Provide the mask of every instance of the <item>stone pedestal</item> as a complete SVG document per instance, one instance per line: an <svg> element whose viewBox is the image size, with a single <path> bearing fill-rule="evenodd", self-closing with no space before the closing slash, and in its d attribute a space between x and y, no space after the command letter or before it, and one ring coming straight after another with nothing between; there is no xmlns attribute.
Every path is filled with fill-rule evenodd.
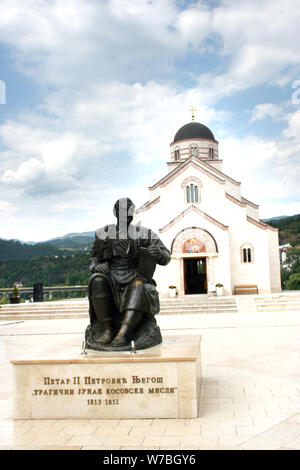
<svg viewBox="0 0 300 470"><path fill-rule="evenodd" d="M49 357L32 357L13 360L15 396L14 401L14 419L46 419L73 418L80 419L165 418L192 418L198 416L201 379L200 346L200 336L170 336L163 339L163 343L152 348L135 353L127 352L101 352L88 350L84 355L70 347L70 352Z"/></svg>

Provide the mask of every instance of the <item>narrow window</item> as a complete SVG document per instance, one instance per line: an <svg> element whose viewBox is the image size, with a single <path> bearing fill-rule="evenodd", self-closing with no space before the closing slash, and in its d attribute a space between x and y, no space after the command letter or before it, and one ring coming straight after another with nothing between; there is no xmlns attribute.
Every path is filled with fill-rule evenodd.
<svg viewBox="0 0 300 470"><path fill-rule="evenodd" d="M198 148L197 146L193 146L191 147L190 148L190 155L193 156L198 156Z"/></svg>
<svg viewBox="0 0 300 470"><path fill-rule="evenodd" d="M175 150L175 160L179 160L179 150L177 150L179 149Z"/></svg>
<svg viewBox="0 0 300 470"><path fill-rule="evenodd" d="M242 259L243 263L251 263L253 258L252 253L252 252L251 248L247 247L246 247L242 249Z"/></svg>
<svg viewBox="0 0 300 470"><path fill-rule="evenodd" d="M194 186L192 183L190 186L191 200L191 202L194 202Z"/></svg>
<svg viewBox="0 0 300 470"><path fill-rule="evenodd" d="M190 188L188 185L186 188L186 192L187 202L190 202Z"/></svg>
<svg viewBox="0 0 300 470"><path fill-rule="evenodd" d="M192 183L191 184L185 187L186 195L186 202L190 203L190 202L194 203L195 202L199 202L199 191L198 186Z"/></svg>
<svg viewBox="0 0 300 470"><path fill-rule="evenodd" d="M198 202L198 186L196 185L195 184L194 189L195 202Z"/></svg>

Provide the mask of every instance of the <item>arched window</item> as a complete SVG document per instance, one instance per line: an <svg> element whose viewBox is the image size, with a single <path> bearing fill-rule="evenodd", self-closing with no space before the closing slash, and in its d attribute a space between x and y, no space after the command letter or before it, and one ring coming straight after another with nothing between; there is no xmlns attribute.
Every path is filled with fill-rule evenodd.
<svg viewBox="0 0 300 470"><path fill-rule="evenodd" d="M198 156L198 145L194 144L195 145L191 145L190 148L190 156Z"/></svg>
<svg viewBox="0 0 300 470"><path fill-rule="evenodd" d="M243 245L242 245L240 250L241 258L241 262L244 263L252 263L254 259L254 254L253 247L249 244L245 244Z"/></svg>
<svg viewBox="0 0 300 470"><path fill-rule="evenodd" d="M209 149L209 157L210 159L214 159L214 150L211 146Z"/></svg>
<svg viewBox="0 0 300 470"><path fill-rule="evenodd" d="M180 150L179 149L175 149L175 161L179 160L180 158Z"/></svg>
<svg viewBox="0 0 300 470"><path fill-rule="evenodd" d="M202 183L200 179L196 177L192 176L186 178L182 181L181 186L183 188L185 201L187 203L199 203L201 199L200 194L200 188L202 187Z"/></svg>
<svg viewBox="0 0 300 470"><path fill-rule="evenodd" d="M193 183L190 183L190 184L186 186L186 202L191 203L195 202L199 202L199 195L198 186Z"/></svg>

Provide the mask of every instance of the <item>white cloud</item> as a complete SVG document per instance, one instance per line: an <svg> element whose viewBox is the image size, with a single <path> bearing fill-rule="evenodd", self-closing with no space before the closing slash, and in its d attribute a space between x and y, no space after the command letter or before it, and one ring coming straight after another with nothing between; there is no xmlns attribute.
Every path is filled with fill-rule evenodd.
<svg viewBox="0 0 300 470"><path fill-rule="evenodd" d="M132 1L82 0L66 0L62 2L58 0L29 0L25 3L20 0L3 0L2 9L5 13L0 19L1 40L16 49L15 59L20 70L37 80L46 84L84 86L84 83L107 81L119 77L120 81L132 79L132 73L139 79L144 79L150 71L169 70L171 60L185 45L169 26L176 18L176 9L172 1L154 1L150 3L145 0Z"/></svg>
<svg viewBox="0 0 300 470"><path fill-rule="evenodd" d="M9 201L4 200L0 200L0 215L4 217L10 216L17 212L19 208L18 206L14 204Z"/></svg>
<svg viewBox="0 0 300 470"><path fill-rule="evenodd" d="M44 193L56 191L62 192L67 189L76 186L76 178L77 174L80 170L80 164L78 164L78 152L85 151L85 142L75 135L67 132L61 132L60 129L49 131L45 122L43 126L36 126L34 122L30 124L30 116L23 116L23 120L9 121L0 126L0 134L2 141L10 150L10 160L5 164L9 167L0 176L0 180L7 185L18 187L22 187L24 193L31 194ZM12 156L16 156L15 160Z"/></svg>
<svg viewBox="0 0 300 470"><path fill-rule="evenodd" d="M244 138L226 137L220 142L220 156L223 160L223 168L224 172L242 183L242 195L256 203L260 203L265 194L265 183L272 184L272 178L269 182L267 174L262 182L258 177L259 173L261 176L265 171L265 166L272 162L275 157L277 150L277 144L273 141L269 141L250 135Z"/></svg>
<svg viewBox="0 0 300 470"><path fill-rule="evenodd" d="M226 65L220 73L198 73L198 83L207 94L207 98L212 103L222 97L232 95L237 92L259 85L268 84L282 86L299 77L300 69L298 56L300 3L294 0L288 0L283 4L281 0L267 1L258 1L248 0L238 3L234 0L227 0L215 8L212 15L212 29L220 38L222 45L216 52L227 61Z"/></svg>
<svg viewBox="0 0 300 470"><path fill-rule="evenodd" d="M169 145L173 138L177 129L190 119L188 110L193 103L197 103L198 114L207 123L214 121L221 122L231 116L229 112L219 112L201 103L203 97L200 90L194 89L180 91L170 86L150 82L144 85L112 83L108 86L101 85L92 87L79 91L73 96L59 92L47 97L46 101L41 107L46 107L53 117L46 117L41 112L24 112L15 120L11 119L0 126L0 137L11 153L7 165L0 176L0 180L10 186L21 188L24 194L35 195L40 191L44 194L56 192L60 193L85 187L85 191L89 193L96 180L102 184L110 177L113 170L112 163L119 166L119 170L131 174L138 168L151 165L155 173L155 165L164 165L169 156ZM186 118L182 120L182 109L186 109ZM7 158L7 149L3 154L3 158Z"/></svg>
<svg viewBox="0 0 300 470"><path fill-rule="evenodd" d="M287 128L274 139L265 139L249 135L244 138L226 137L221 141L220 146L221 157L224 161L224 172L242 182L242 187L243 196L262 206L261 217L267 217L286 214L291 215L299 212L300 196L299 182L300 178L300 162L299 158L300 146L300 112L296 111L284 116L287 121Z"/></svg>
<svg viewBox="0 0 300 470"><path fill-rule="evenodd" d="M106 83L117 78L119 82L147 81L151 78L157 80L168 77L176 81L175 62L190 52L199 54L199 66L198 81L207 93L207 100L210 96L217 97L263 83L286 83L299 70L298 49L299 28L298 19L300 4L294 0L276 0L244 1L238 4L233 0L227 0L215 6L199 1L179 10L176 0L109 0L66 0L62 2L58 0L26 0L3 0L0 22L0 40L13 47L15 60L21 71L31 76L41 84L82 88L92 83ZM227 58L228 64L222 72L203 74L201 70L201 52L213 51L222 58Z"/></svg>
<svg viewBox="0 0 300 470"><path fill-rule="evenodd" d="M288 127L284 130L283 134L288 138L294 138L297 143L300 144L300 110L296 110L295 112L291 113L289 113L287 117L288 121Z"/></svg>
<svg viewBox="0 0 300 470"><path fill-rule="evenodd" d="M274 103L263 103L255 106L251 112L251 117L250 122L253 122L257 120L262 120L269 117L270 118L276 121L282 119L283 115L283 110L281 106L273 104Z"/></svg>

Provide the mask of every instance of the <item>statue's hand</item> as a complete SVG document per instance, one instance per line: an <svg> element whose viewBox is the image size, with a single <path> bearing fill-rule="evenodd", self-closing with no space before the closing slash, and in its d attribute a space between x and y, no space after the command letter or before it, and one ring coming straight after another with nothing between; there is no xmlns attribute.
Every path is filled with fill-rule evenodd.
<svg viewBox="0 0 300 470"><path fill-rule="evenodd" d="M97 264L93 269L93 273L101 273L108 274L109 272L109 266L107 262L105 262L103 263Z"/></svg>
<svg viewBox="0 0 300 470"><path fill-rule="evenodd" d="M149 256L157 261L161 256L161 250L158 246L154 245L150 245L148 248L147 252Z"/></svg>

